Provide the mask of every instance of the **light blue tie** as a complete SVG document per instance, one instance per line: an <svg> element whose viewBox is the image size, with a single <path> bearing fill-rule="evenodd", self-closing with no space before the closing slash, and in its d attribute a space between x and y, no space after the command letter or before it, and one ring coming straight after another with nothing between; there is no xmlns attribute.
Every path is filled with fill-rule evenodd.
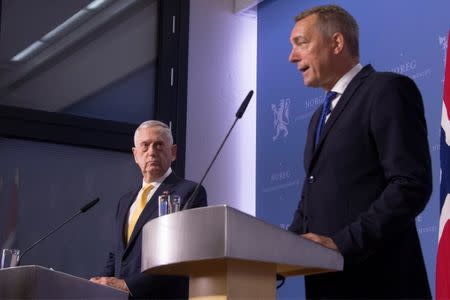
<svg viewBox="0 0 450 300"><path fill-rule="evenodd" d="M325 99L323 103L322 111L318 125L315 138L315 146L317 146L323 126L325 125L325 121L327 116L330 112L331 101L335 98L338 93L331 91L330 91L326 93Z"/></svg>

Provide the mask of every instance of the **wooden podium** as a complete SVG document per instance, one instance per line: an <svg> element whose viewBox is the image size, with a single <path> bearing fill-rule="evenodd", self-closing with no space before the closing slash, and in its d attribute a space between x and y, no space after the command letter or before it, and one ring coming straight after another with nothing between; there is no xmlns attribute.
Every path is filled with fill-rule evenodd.
<svg viewBox="0 0 450 300"><path fill-rule="evenodd" d="M286 276L302 275L343 270L343 258L338 252L325 247L230 207L222 205L187 210L153 219L144 226L142 239L142 271L154 274L186 275L190 277L189 298L194 299L276 299L276 273Z"/></svg>
<svg viewBox="0 0 450 300"><path fill-rule="evenodd" d="M64 273L38 266L33 265L29 266L22 266L4 269L0 269L0 299L124 299L128 299L128 293L109 287L96 284L82 278L77 277Z"/></svg>

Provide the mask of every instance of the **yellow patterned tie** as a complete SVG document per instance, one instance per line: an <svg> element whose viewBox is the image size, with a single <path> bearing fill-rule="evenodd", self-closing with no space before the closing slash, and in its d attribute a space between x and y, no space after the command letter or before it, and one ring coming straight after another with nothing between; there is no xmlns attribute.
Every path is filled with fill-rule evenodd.
<svg viewBox="0 0 450 300"><path fill-rule="evenodd" d="M137 221L140 215L144 209L146 205L147 201L146 201L149 194L153 188L154 186L150 184L148 185L144 185L144 186L141 190L141 194L136 206L130 219L128 226L127 238L127 242L128 242L130 238Z"/></svg>

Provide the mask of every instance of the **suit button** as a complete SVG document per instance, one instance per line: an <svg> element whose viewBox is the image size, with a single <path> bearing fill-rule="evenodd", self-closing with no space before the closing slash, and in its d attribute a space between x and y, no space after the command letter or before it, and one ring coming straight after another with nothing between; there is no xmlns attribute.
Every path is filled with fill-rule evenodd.
<svg viewBox="0 0 450 300"><path fill-rule="evenodd" d="M308 179L309 184L310 183L314 183L315 181L315 177L312 175L311 174L309 178Z"/></svg>

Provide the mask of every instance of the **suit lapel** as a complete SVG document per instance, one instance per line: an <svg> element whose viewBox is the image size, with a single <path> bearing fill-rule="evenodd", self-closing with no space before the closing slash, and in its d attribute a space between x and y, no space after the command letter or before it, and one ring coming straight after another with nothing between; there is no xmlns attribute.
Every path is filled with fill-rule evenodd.
<svg viewBox="0 0 450 300"><path fill-rule="evenodd" d="M308 132L307 139L305 146L304 159L304 164L306 168L306 170L308 170L314 153L315 147L314 142L315 144L315 133L317 130L318 123L319 121L322 108L322 106L321 106L316 110L311 119Z"/></svg>
<svg viewBox="0 0 450 300"><path fill-rule="evenodd" d="M330 116L324 127L318 143L316 148L314 148L314 137L312 140L308 140L308 145L314 149L312 155L308 165L307 164L309 172L311 168L319 153L324 141L332 128L337 119L340 117L346 106L350 101L354 97L352 97L359 87L370 74L374 72L374 70L371 65L368 65L362 69L352 80L347 87L344 92ZM315 137L315 131L318 125L320 114L316 112L313 117L314 125L314 131L310 132L310 136Z"/></svg>
<svg viewBox="0 0 450 300"><path fill-rule="evenodd" d="M135 200L140 190L140 188L138 188L135 192L130 194L131 195L127 201L124 205L121 205L121 208L118 214L118 220L122 220L121 221L120 225L119 223L121 236L122 245L123 249L125 249L127 244L126 239L126 233L128 218L128 213L130 208L132 204Z"/></svg>

